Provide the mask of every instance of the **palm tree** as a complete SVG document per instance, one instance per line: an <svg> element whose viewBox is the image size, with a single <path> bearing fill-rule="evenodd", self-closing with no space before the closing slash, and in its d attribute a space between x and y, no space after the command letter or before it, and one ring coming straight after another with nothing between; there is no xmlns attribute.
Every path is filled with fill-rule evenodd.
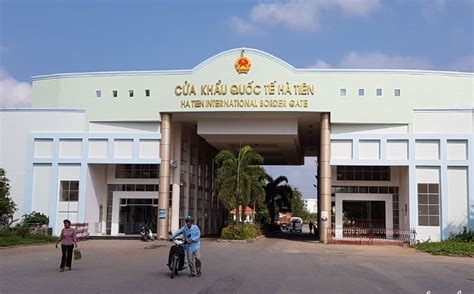
<svg viewBox="0 0 474 294"><path fill-rule="evenodd" d="M263 162L263 157L255 151L252 147L247 145L241 148L237 157L232 151L227 150L223 150L218 153L216 157L216 161L218 165L218 170L217 181L219 192L219 198L227 209L231 209L236 208L236 220L240 223L240 216L239 207L242 206L242 212L245 213L246 206L254 204L258 202L262 202L265 194L263 186L265 177L265 170L260 166Z"/></svg>
<svg viewBox="0 0 474 294"><path fill-rule="evenodd" d="M292 187L288 183L288 179L284 176L280 176L274 179L269 175L267 173L266 178L267 183L265 187L265 202L268 208L270 214L271 220L271 224L273 225L275 221L276 208L286 208L291 209L291 202L293 195L293 191Z"/></svg>

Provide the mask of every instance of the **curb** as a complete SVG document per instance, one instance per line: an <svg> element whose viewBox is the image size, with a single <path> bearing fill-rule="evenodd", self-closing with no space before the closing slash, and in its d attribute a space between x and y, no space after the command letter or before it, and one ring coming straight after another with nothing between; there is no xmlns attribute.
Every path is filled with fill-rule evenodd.
<svg viewBox="0 0 474 294"><path fill-rule="evenodd" d="M250 243L261 239L266 237L264 235L260 235L255 238L244 240L239 240L223 239L219 238L216 240L217 242L228 243Z"/></svg>

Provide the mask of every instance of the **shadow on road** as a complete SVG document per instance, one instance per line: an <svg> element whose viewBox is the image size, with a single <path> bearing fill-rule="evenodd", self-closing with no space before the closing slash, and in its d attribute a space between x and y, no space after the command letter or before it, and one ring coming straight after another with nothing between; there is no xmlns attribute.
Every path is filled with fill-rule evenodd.
<svg viewBox="0 0 474 294"><path fill-rule="evenodd" d="M318 234L311 234L307 232L299 233L295 233L287 231L277 231L266 235L267 238L284 239L293 241L308 242L318 242L319 238Z"/></svg>

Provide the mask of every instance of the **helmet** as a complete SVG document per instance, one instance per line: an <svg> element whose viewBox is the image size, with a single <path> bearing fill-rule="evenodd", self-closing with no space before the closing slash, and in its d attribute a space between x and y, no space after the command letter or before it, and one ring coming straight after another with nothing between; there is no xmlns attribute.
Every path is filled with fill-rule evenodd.
<svg viewBox="0 0 474 294"><path fill-rule="evenodd" d="M194 220L192 216L189 215L185 217L185 222L193 222L193 220Z"/></svg>

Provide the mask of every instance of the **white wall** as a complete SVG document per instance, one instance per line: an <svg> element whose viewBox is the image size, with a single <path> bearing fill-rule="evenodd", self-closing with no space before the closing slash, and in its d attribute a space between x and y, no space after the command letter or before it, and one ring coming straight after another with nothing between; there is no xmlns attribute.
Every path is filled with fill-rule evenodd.
<svg viewBox="0 0 474 294"><path fill-rule="evenodd" d="M417 183L440 183L440 169L437 167L416 167L416 179ZM418 226L416 230L417 234L415 239L422 241L430 240L433 241L438 241L441 239L440 230L440 226ZM410 197L417 197L417 195L413 195ZM440 216L441 214L441 205L440 207ZM440 195L440 202L441 200L441 193Z"/></svg>
<svg viewBox="0 0 474 294"><path fill-rule="evenodd" d="M56 196L58 200L58 212L56 220L56 228L55 232L59 232L63 226L63 219L69 219L73 223L78 222L78 210L79 206L77 201L66 202L60 201L60 181L80 181L80 172L81 166L78 164L59 164L58 169L58 175L57 192Z"/></svg>
<svg viewBox="0 0 474 294"><path fill-rule="evenodd" d="M94 133L160 133L160 126L159 122L91 122L89 125L89 132Z"/></svg>
<svg viewBox="0 0 474 294"><path fill-rule="evenodd" d="M468 172L466 167L449 167L447 173L447 188L448 196L447 194L448 204L447 202L448 217L447 224L449 232L459 232L463 230L463 226L468 226L468 214L467 216L468 208Z"/></svg>
<svg viewBox="0 0 474 294"><path fill-rule="evenodd" d="M410 209L418 209L416 208L410 208L409 203L409 167L399 167L400 173L399 196L399 212L400 230L410 230L410 218L409 220L410 213Z"/></svg>
<svg viewBox="0 0 474 294"><path fill-rule="evenodd" d="M32 211L35 211L43 213L49 216L50 214L49 208L51 195L52 168L52 164L35 164L33 167L33 176L32 199Z"/></svg>
<svg viewBox="0 0 474 294"><path fill-rule="evenodd" d="M331 143L331 159L352 159L353 156L352 151L352 141L350 140L332 140Z"/></svg>
<svg viewBox="0 0 474 294"><path fill-rule="evenodd" d="M343 134L347 133L360 134L408 134L408 125L404 124L331 124L331 134Z"/></svg>
<svg viewBox="0 0 474 294"><path fill-rule="evenodd" d="M462 133L466 134L473 133L474 117L474 110L418 110L413 112L413 133ZM472 99L472 92L471 97Z"/></svg>
<svg viewBox="0 0 474 294"><path fill-rule="evenodd" d="M25 202L26 174L26 164L28 156L27 150L28 146L27 141L28 133L33 132L62 132L71 133L84 131L85 121L85 112L76 110L63 110L59 109L55 110L25 109L0 109L0 166L6 170L11 186L10 194L18 209L13 217L18 218L27 213L24 206ZM47 153L51 152L40 148L45 152L37 151L40 153ZM49 147L43 146L46 150Z"/></svg>
<svg viewBox="0 0 474 294"><path fill-rule="evenodd" d="M88 171L86 189L86 201L85 222L89 224L89 232L92 234L99 234L106 233L106 221L107 199L107 165L97 164L88 164ZM102 212L99 210L102 204Z"/></svg>

